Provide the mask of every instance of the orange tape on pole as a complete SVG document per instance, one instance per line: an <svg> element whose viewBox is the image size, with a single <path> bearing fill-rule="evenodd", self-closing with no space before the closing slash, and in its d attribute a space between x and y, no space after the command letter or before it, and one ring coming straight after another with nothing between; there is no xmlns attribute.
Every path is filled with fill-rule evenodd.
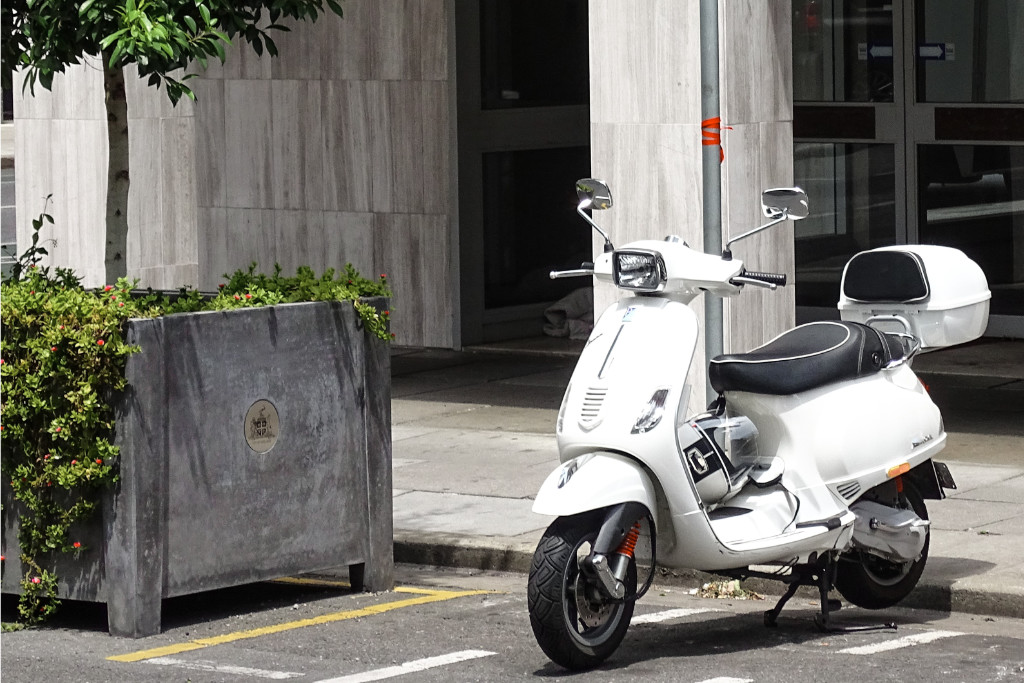
<svg viewBox="0 0 1024 683"><path fill-rule="evenodd" d="M724 150L721 144L721 130L731 130L732 128L727 126L725 127L721 126L721 117L709 118L701 122L702 134L702 142L703 146L718 146L720 153L720 163L723 162L725 157Z"/></svg>

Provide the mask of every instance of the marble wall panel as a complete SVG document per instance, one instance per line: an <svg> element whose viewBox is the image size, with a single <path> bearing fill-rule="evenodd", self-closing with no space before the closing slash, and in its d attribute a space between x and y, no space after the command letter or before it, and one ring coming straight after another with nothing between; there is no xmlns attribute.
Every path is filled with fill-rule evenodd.
<svg viewBox="0 0 1024 683"><path fill-rule="evenodd" d="M374 208L380 210L391 210L403 213L422 212L425 201L425 175L426 171L424 153L425 126L432 126L433 122L426 123L423 116L424 96L424 83L410 81L392 81L384 84L386 95L386 110L391 124L389 177L386 182L374 173Z"/></svg>
<svg viewBox="0 0 1024 683"><path fill-rule="evenodd" d="M274 222L276 212L269 210L228 208L226 214L226 227L225 272L230 273L238 269L247 269L254 261L257 265L257 272L272 272L277 255L276 250L277 243Z"/></svg>
<svg viewBox="0 0 1024 683"><path fill-rule="evenodd" d="M371 123L369 119L368 88L364 82L326 81L323 85L323 100L322 121L324 128L324 209L336 211L368 212L371 208L372 186L372 167L377 146L371 138ZM378 86L373 92L382 92Z"/></svg>
<svg viewBox="0 0 1024 683"><path fill-rule="evenodd" d="M204 291L217 291L217 285L224 281L222 275L228 271L228 248L227 209L200 207L197 210L198 271L197 287Z"/></svg>
<svg viewBox="0 0 1024 683"><path fill-rule="evenodd" d="M23 71L12 75L14 87L12 95L15 119L51 119L53 115L53 102L54 96L53 92L37 84L32 88L24 85L25 77ZM60 78L65 76L57 76L54 81Z"/></svg>
<svg viewBox="0 0 1024 683"><path fill-rule="evenodd" d="M454 55L449 55L449 30L450 4L444 0L418 0L412 22L418 33L418 41L415 52L419 59L419 77L423 80L447 81L449 77L449 59L454 59Z"/></svg>
<svg viewBox="0 0 1024 683"><path fill-rule="evenodd" d="M365 113L369 138L368 157L361 160L370 170L371 210L384 213L395 211L396 194L393 182L395 175L395 139L408 140L408 131L400 127L402 121L409 121L408 117L402 117L409 112L395 111L389 106L388 93L393 89L401 91L404 87L414 87L398 82L371 81L365 83Z"/></svg>
<svg viewBox="0 0 1024 683"><path fill-rule="evenodd" d="M230 208L269 208L271 200L272 132L271 85L269 80L242 80L232 79L225 83L225 112L230 112L225 118L225 140L224 181L226 185L226 205Z"/></svg>
<svg viewBox="0 0 1024 683"><path fill-rule="evenodd" d="M331 22L318 22L317 27L322 32L318 32L321 72L323 80L368 80L373 78L372 69L373 55L381 38L372 31L379 9L378 3L373 0L356 0L344 4L344 17L341 21Z"/></svg>
<svg viewBox="0 0 1024 683"><path fill-rule="evenodd" d="M290 20L279 22L289 27L288 32L274 32L273 38L279 52L272 64L273 73L275 80L308 80L319 81L322 77L320 48L327 24L339 24L342 20L328 10L316 23ZM310 55L310 47L313 47L314 54Z"/></svg>
<svg viewBox="0 0 1024 683"><path fill-rule="evenodd" d="M760 121L792 120L792 47L791 0L768 2L764 0L737 0L720 3L720 58L722 117L727 125Z"/></svg>
<svg viewBox="0 0 1024 683"><path fill-rule="evenodd" d="M734 254L752 270L786 273L789 277L790 286L773 291L747 287L741 296L728 301L726 308L726 350L732 352L748 350L768 341L795 323L795 292L792 285L795 276L794 239L792 223L785 223L733 245ZM730 133L730 146L723 169L723 226L728 226L729 234L738 234L764 222L760 209L760 192L767 187L792 186L792 125L786 121L736 125Z"/></svg>
<svg viewBox="0 0 1024 683"><path fill-rule="evenodd" d="M322 209L324 202L323 176L324 150L322 117L323 101L320 81L274 80L272 84L272 194L272 206L277 209Z"/></svg>
<svg viewBox="0 0 1024 683"><path fill-rule="evenodd" d="M137 66L129 66L124 69L125 84L129 107L129 118L157 118L190 117L194 115L194 102L186 96L179 99L178 104L172 104L163 85L158 88L148 84L148 78L139 78ZM178 70L171 73L171 77L179 79L185 74L184 70ZM193 87L195 82L194 78L188 87Z"/></svg>
<svg viewBox="0 0 1024 683"><path fill-rule="evenodd" d="M64 263L90 279L87 284L102 284L105 279L102 275L96 280L97 274L103 274L103 239L105 235L104 219L105 213L107 146L106 127L102 122L93 120L59 120L54 122L59 132L56 137L63 142L64 155L62 160L54 159L52 169L63 171L63 181L58 181L64 191L61 214L63 219L66 250L62 257Z"/></svg>
<svg viewBox="0 0 1024 683"><path fill-rule="evenodd" d="M164 263L178 267L187 265L196 266L198 260L195 143L195 122L193 118L175 117L160 120L160 144L163 151L163 165L161 177L162 211L161 219L164 244Z"/></svg>
<svg viewBox="0 0 1024 683"><path fill-rule="evenodd" d="M56 76L54 80L54 85L51 114L53 118L70 120L74 119L107 120L104 105L103 73L100 59L93 57L87 57L80 66L69 68L66 73ZM37 90L43 90L40 86Z"/></svg>
<svg viewBox="0 0 1024 683"><path fill-rule="evenodd" d="M312 234L323 231L323 215L321 211L287 210L275 210L273 223L275 247L275 263L280 265L285 275L293 275L300 265L313 265L309 262ZM268 265L263 268L269 273L272 266ZM319 275L319 270L314 268Z"/></svg>
<svg viewBox="0 0 1024 683"><path fill-rule="evenodd" d="M454 343L454 309L447 242L448 226L446 216L396 214L377 214L374 227L376 271L388 274L389 283L394 293L392 308L393 328L398 336L397 343L402 345L451 347Z"/></svg>
<svg viewBox="0 0 1024 683"><path fill-rule="evenodd" d="M372 279L378 275L374 255L374 214L364 213L322 212L322 229L317 233L311 234L313 252L320 261L318 272L330 267L340 272L349 262L365 277Z"/></svg>
<svg viewBox="0 0 1024 683"><path fill-rule="evenodd" d="M196 127L195 152L196 157L197 199L198 207L227 207L227 181L226 168L227 150L225 108L226 81L222 79L212 79L204 76L193 80L191 86L197 97L195 108Z"/></svg>
<svg viewBox="0 0 1024 683"><path fill-rule="evenodd" d="M17 181L15 185L15 200L17 208L16 234L20 252L31 243L31 222L43 211L46 204L45 197L55 191L53 180L54 170L50 150L42 146L39 141L52 141L53 122L44 118L19 118L14 130L15 155L18 165ZM16 98L15 108L16 116L23 109ZM46 238L46 231L53 228L46 228L41 235L42 240ZM52 213L53 206L48 206L47 211Z"/></svg>
<svg viewBox="0 0 1024 683"><path fill-rule="evenodd" d="M455 167L454 155L455 149L452 126L455 116L454 87L446 81L423 82L423 108L421 114L425 122L422 144L424 193L422 211L429 214L446 214L453 211L457 200L453 194L452 189Z"/></svg>
<svg viewBox="0 0 1024 683"><path fill-rule="evenodd" d="M592 87L591 115L594 122L663 123L700 122L700 91L699 3L674 0L591 0L590 5L590 75Z"/></svg>
<svg viewBox="0 0 1024 683"><path fill-rule="evenodd" d="M164 156L160 141L160 120L154 118L132 120L129 129L130 161L131 174L128 207L129 230L128 235L128 267L129 273L139 268L151 269L165 262L163 231L164 195L163 190ZM150 282L142 282L143 286L151 286Z"/></svg>

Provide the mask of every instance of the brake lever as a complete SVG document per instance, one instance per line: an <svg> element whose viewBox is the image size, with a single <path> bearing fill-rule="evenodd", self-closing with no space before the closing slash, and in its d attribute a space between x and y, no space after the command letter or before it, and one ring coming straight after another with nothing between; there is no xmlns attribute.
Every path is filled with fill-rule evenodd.
<svg viewBox="0 0 1024 683"><path fill-rule="evenodd" d="M565 278L586 276L594 274L594 264L588 262L583 264L581 268L577 269L562 271L550 271L549 276L550 280Z"/></svg>

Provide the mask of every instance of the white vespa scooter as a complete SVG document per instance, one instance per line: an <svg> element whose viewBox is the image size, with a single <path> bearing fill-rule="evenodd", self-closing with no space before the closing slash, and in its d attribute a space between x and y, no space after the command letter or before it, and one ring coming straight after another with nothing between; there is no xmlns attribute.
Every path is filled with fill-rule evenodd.
<svg viewBox="0 0 1024 683"><path fill-rule="evenodd" d="M945 465L932 460L946 440L941 415L909 365L916 352L977 339L986 327L990 294L982 270L958 250L934 246L891 247L859 253L848 262L842 278L841 322L817 322L796 327L749 353L712 358L708 375L719 396L705 413L687 419L688 373L699 336L697 316L687 304L701 294L735 297L747 286L784 286L785 275L750 272L727 249L734 242L780 222L807 216L807 196L797 188L764 191L761 205L770 222L729 241L722 257L694 251L677 237L634 242L617 249L584 211L611 207L610 189L598 180L578 181L579 212L605 239L605 252L578 270L551 273L553 277L592 275L634 295L615 302L601 315L574 370L556 421L560 463L538 491L533 511L556 517L538 545L529 575L528 598L532 628L542 649L554 662L574 670L596 666L618 647L629 625L635 603L651 585L656 565L701 570L736 578L757 577L781 580L789 586L775 607L765 613L765 624L773 627L784 604L802 584L819 588L819 627L833 631L828 614L840 605L827 597L833 587L852 604L873 609L895 605L917 585L927 558L930 529L924 499L941 499L955 484Z"/></svg>

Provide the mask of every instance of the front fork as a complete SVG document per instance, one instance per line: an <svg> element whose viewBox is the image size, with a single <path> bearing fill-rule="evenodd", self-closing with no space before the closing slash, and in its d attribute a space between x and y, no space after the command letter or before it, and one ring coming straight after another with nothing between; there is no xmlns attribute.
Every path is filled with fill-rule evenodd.
<svg viewBox="0 0 1024 683"><path fill-rule="evenodd" d="M617 601L626 599L624 582L630 563L633 559L643 520L649 518L649 512L643 504L636 502L627 502L615 505L607 509L600 530L589 555L580 562L580 568L584 573L600 590L606 598ZM637 596L629 596L634 599L639 598L644 591L638 591ZM654 570L652 557L651 577ZM654 536L652 526L652 545Z"/></svg>

